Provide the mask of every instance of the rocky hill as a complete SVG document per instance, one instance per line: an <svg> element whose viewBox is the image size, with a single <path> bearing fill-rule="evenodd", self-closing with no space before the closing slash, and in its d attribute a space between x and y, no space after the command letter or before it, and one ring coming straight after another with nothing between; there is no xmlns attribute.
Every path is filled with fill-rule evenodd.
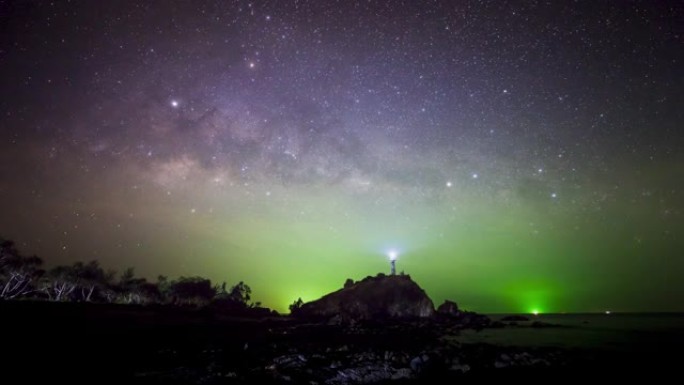
<svg viewBox="0 0 684 385"><path fill-rule="evenodd" d="M424 291L407 275L400 275L388 276L380 273L377 277L368 277L358 282L348 281L344 288L326 295L318 300L303 304L293 315L305 317L330 318L337 316L347 319L367 320L387 319L418 318L431 317L435 312L433 303Z"/></svg>

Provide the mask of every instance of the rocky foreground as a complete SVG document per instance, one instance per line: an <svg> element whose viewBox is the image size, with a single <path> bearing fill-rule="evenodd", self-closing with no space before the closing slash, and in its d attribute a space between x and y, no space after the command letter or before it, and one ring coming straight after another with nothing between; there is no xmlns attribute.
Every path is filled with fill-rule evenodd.
<svg viewBox="0 0 684 385"><path fill-rule="evenodd" d="M226 345L208 347L200 351L161 350L156 353L163 362L193 362L197 364L137 371L134 375L138 381L160 383L290 383L315 384L366 384L390 381L419 382L496 375L504 376L521 371L552 369L557 370L577 363L580 359L578 355L557 349L528 349L496 347L482 344L460 344L452 339L464 327L488 327L489 324L475 325L464 323L428 320L387 324L360 323L351 325L270 324L268 338L245 342L239 351Z"/></svg>
<svg viewBox="0 0 684 385"><path fill-rule="evenodd" d="M523 317L509 317L493 323L487 316L460 310L455 302L447 301L435 309L424 291L407 276L379 276L355 282L348 280L342 289L293 309L293 316L279 316L259 311L246 318L216 306L196 309L164 306L102 305L84 303L63 303L20 301L0 302L4 325L3 346L8 358L2 362L6 379L20 378L27 383L58 382L77 383L196 384L302 384L451 383L467 380L570 378L630 376L635 373L657 376L676 367L679 344L651 343L659 335L659 341L669 342L670 335L641 333L635 336L645 343L627 351L549 347L523 347L460 342L459 335L494 328L505 331L531 330L554 333L559 327ZM648 354L642 351L642 346L650 347Z"/></svg>
<svg viewBox="0 0 684 385"><path fill-rule="evenodd" d="M355 282L349 279L341 289L293 309L292 317L263 321L263 334L253 336L235 345L235 341L225 341L221 344L192 353L170 350L155 353L163 357L162 362L202 362L198 365L184 365L154 370L136 371L136 379L155 382L204 383L291 383L314 384L367 384L391 381L410 382L434 381L458 377L484 375L497 371L537 368L560 368L567 365L568 355L554 349L524 349L494 347L481 344L462 345L454 339L463 330L507 326L500 323L492 323L487 316L460 310L455 302L446 301L436 309L424 290L407 275L380 275Z"/></svg>

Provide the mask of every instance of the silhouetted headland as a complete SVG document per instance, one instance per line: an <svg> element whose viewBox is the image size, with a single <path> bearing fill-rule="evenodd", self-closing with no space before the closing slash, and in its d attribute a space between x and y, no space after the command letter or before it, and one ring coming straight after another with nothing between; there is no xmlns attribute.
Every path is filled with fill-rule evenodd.
<svg viewBox="0 0 684 385"><path fill-rule="evenodd" d="M395 319L423 318L433 316L435 312L433 302L421 288L407 275L389 275L380 274L375 277L369 277L357 282L348 280L344 287L317 300L304 304L292 314L299 317L320 318L340 317L345 319L366 320Z"/></svg>

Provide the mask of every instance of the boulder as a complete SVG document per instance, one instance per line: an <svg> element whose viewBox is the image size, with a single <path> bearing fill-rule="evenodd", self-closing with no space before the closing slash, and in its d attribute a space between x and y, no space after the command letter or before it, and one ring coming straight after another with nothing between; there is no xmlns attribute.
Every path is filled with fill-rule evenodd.
<svg viewBox="0 0 684 385"><path fill-rule="evenodd" d="M445 300L437 309L437 312L441 314L453 316L458 316L459 314L459 310L458 305L454 302L449 300Z"/></svg>

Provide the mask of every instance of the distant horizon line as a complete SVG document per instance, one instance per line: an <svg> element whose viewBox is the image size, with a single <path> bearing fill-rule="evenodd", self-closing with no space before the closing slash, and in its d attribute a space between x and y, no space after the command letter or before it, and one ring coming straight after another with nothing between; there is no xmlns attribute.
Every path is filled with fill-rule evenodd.
<svg viewBox="0 0 684 385"><path fill-rule="evenodd" d="M541 312L535 315L534 313L530 312L483 312L480 314L489 315L529 315L533 317L553 315L602 315L606 316L619 315L684 315L684 310L680 311L610 311L610 313L601 311L565 312Z"/></svg>

